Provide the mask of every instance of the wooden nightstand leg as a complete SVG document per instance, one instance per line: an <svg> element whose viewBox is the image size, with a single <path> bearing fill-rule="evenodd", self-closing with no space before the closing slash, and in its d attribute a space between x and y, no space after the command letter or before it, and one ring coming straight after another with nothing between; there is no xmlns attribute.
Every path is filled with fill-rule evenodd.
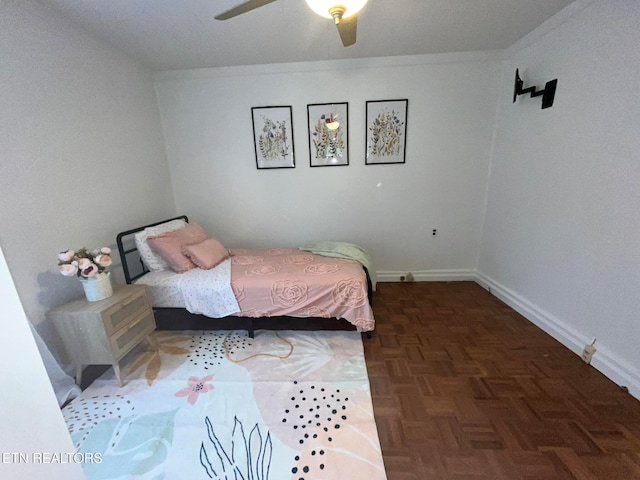
<svg viewBox="0 0 640 480"><path fill-rule="evenodd" d="M83 365L81 364L76 364L76 384L79 386L81 386L82 375L83 369Z"/></svg>
<svg viewBox="0 0 640 480"><path fill-rule="evenodd" d="M124 384L121 377L121 373L119 365L117 362L113 364L113 368L116 376L119 382L121 387L125 385Z"/></svg>

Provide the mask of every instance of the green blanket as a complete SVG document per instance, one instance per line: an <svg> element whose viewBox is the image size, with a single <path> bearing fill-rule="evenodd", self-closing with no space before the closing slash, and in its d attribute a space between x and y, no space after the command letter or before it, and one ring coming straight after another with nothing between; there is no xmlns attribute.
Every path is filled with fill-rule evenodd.
<svg viewBox="0 0 640 480"><path fill-rule="evenodd" d="M372 283L372 287L375 292L376 286L376 278L371 257L365 249L357 245L351 243L343 242L323 241L299 247L299 249L305 251L324 256L351 259L360 262L367 270Z"/></svg>

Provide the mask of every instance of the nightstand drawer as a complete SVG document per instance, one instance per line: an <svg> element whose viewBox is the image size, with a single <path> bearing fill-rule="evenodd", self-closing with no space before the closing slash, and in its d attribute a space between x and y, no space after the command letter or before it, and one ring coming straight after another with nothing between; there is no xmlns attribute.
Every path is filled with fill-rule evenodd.
<svg viewBox="0 0 640 480"><path fill-rule="evenodd" d="M114 358L118 360L125 355L137 345L141 340L155 329L155 320L152 311L148 310L141 314L131 322L129 326L124 328L109 339L111 345Z"/></svg>
<svg viewBox="0 0 640 480"><path fill-rule="evenodd" d="M110 336L119 329L131 323L139 313L150 308L148 302L148 298L144 289L140 289L135 295L127 299L122 303L115 305L103 313L103 321L106 334Z"/></svg>

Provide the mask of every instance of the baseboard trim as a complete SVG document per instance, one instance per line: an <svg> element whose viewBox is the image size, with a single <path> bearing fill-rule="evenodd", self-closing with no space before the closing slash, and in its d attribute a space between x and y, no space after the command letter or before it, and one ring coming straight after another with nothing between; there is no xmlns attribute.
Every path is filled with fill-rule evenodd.
<svg viewBox="0 0 640 480"><path fill-rule="evenodd" d="M437 270L411 271L415 281L474 281L568 348L576 354L581 355L584 345L591 343L593 339L584 335L571 326L531 302L514 291L476 270ZM590 364L615 383L628 389L629 393L640 400L640 371L636 368L607 349L606 345L598 344L596 354ZM410 271L377 271L377 280L381 282L400 282L400 276L406 276Z"/></svg>
<svg viewBox="0 0 640 480"><path fill-rule="evenodd" d="M401 282L401 276L407 276L410 272L413 276L415 281L475 281L477 277L477 270L455 269L448 269L444 270L434 270L412 271L377 271L376 273L378 282Z"/></svg>
<svg viewBox="0 0 640 480"><path fill-rule="evenodd" d="M594 340L582 334L556 317L533 304L515 292L480 272L476 272L476 282L487 290L575 353L580 355L584 346ZM603 345L598 345L598 350L592 361L591 365L615 383L626 387L631 395L640 400L640 372L626 361L616 356Z"/></svg>

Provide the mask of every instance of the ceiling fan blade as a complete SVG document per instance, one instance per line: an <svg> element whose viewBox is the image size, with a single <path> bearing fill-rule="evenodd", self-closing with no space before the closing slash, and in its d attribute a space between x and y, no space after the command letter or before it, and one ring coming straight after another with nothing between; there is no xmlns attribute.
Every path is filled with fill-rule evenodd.
<svg viewBox="0 0 640 480"><path fill-rule="evenodd" d="M341 38L344 47L347 47L356 43L357 21L357 14L346 19L342 19L337 25L337 28Z"/></svg>
<svg viewBox="0 0 640 480"><path fill-rule="evenodd" d="M226 20L237 16L266 5L277 0L250 0L246 2L218 15L214 17L217 20Z"/></svg>

